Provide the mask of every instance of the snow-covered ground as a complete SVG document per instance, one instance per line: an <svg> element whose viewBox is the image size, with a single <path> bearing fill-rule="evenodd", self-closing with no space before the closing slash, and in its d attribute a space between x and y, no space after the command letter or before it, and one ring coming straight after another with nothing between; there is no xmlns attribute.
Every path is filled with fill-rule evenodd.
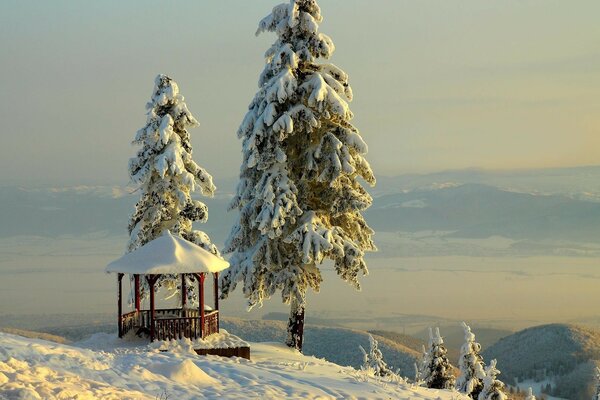
<svg viewBox="0 0 600 400"><path fill-rule="evenodd" d="M408 384L384 381L362 375L350 367L343 367L317 358L304 356L282 345L273 343L251 343L252 360L211 356L197 356L184 346L172 346L172 351L160 352L158 348L139 341L122 341L109 334L98 334L73 346L0 333L0 399L196 399L200 398L299 399L467 399L455 392L418 388Z"/></svg>

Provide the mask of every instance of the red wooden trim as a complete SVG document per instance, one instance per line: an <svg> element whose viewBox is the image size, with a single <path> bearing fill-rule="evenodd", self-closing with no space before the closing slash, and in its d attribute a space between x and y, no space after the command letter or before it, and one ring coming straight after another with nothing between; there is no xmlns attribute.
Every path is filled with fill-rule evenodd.
<svg viewBox="0 0 600 400"><path fill-rule="evenodd" d="M216 272L213 274L214 282L214 304L215 310L219 310L219 289L218 284L219 274L220 273Z"/></svg>
<svg viewBox="0 0 600 400"><path fill-rule="evenodd" d="M201 337L204 337L205 325L204 327L205 322L204 301L204 287L205 273L200 273L199 278L199 305L201 329Z"/></svg>
<svg viewBox="0 0 600 400"><path fill-rule="evenodd" d="M181 300L182 308L184 308L186 304L187 299L187 295L186 291L187 291L185 279L185 274L182 274L181 291Z"/></svg>
<svg viewBox="0 0 600 400"><path fill-rule="evenodd" d="M219 278L219 274L220 273L216 272L213 274L214 282L214 289L213 287L214 293L214 306L216 311L220 310L219 309L219 287L218 282ZM217 316L217 334L219 331L220 327L219 323L220 319L218 313Z"/></svg>
<svg viewBox="0 0 600 400"><path fill-rule="evenodd" d="M155 300L154 285L157 279L158 279L158 275L151 275L146 277L149 284L150 296L150 305L151 309L150 316L150 333L151 343L155 338L155 328L154 324L155 320Z"/></svg>
<svg viewBox="0 0 600 400"><path fill-rule="evenodd" d="M135 274L134 277L134 286L135 306L135 310L139 312L141 307L140 306L141 303L140 298L140 278L139 274Z"/></svg>
<svg viewBox="0 0 600 400"><path fill-rule="evenodd" d="M118 334L119 338L123 337L122 313L122 279L124 274L122 273L118 273L117 278L118 276Z"/></svg>

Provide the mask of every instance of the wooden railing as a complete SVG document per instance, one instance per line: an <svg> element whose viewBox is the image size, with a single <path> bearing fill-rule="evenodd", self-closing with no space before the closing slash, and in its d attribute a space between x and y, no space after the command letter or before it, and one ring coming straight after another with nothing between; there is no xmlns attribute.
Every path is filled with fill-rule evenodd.
<svg viewBox="0 0 600 400"><path fill-rule="evenodd" d="M203 336L205 337L211 334L218 333L219 329L219 317L218 312L219 311L215 310L205 314Z"/></svg>
<svg viewBox="0 0 600 400"><path fill-rule="evenodd" d="M155 309L155 318L168 318L168 316L175 316L179 318L199 317L200 315L199 309L192 309ZM150 310L140 310L141 317L141 321L147 322L141 326L150 327Z"/></svg>
<svg viewBox="0 0 600 400"><path fill-rule="evenodd" d="M136 311L132 311L121 316L121 329L122 335L126 334L137 325L137 315L136 317L137 312Z"/></svg>
<svg viewBox="0 0 600 400"><path fill-rule="evenodd" d="M204 329L201 329L201 319L199 310L195 309L161 309L155 311L154 332L155 340L165 340L180 339L184 337L192 339L196 339L207 336L211 334L218 333L219 327L219 314L218 310L209 311L205 312ZM122 315L121 320L121 328L124 335L134 328L143 329L150 333L151 329L151 314L150 310L140 310L139 312L133 311Z"/></svg>
<svg viewBox="0 0 600 400"><path fill-rule="evenodd" d="M156 340L165 340L180 339L184 337L195 339L201 338L218 332L218 311L215 310L205 314L204 329L200 330L201 324L201 319L199 316L167 318L155 318L154 332Z"/></svg>
<svg viewBox="0 0 600 400"><path fill-rule="evenodd" d="M158 319L155 320L155 327L154 331L156 340L166 340L181 339L184 337L191 339L196 339L201 337L200 322L200 318L189 317L191 318L180 318Z"/></svg>

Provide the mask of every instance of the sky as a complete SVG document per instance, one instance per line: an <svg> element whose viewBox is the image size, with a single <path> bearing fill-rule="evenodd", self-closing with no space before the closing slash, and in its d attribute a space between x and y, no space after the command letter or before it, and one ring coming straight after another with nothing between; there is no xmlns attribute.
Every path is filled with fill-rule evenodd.
<svg viewBox="0 0 600 400"><path fill-rule="evenodd" d="M320 30L332 37L337 49L330 61L348 72L354 93L354 122L369 145L369 160L377 174L387 175L475 167L493 169L536 168L600 164L600 23L600 1L529 0L481 1L319 0L324 19ZM235 133L257 88L257 81L264 63L263 53L275 39L273 34L254 35L258 22L278 2L265 0L49 2L5 1L0 2L0 138L0 184L127 184L127 160L136 152L130 143L136 131L145 124L144 105L149 99L157 73L172 75L201 126L191 132L195 160L218 179L237 176L241 159L241 145Z"/></svg>

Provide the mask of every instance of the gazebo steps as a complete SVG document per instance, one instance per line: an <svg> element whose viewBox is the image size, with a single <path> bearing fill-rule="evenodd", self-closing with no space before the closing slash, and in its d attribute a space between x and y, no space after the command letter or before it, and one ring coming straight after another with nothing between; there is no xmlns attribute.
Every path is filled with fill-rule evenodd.
<svg viewBox="0 0 600 400"><path fill-rule="evenodd" d="M250 360L250 346L240 346L242 347L222 348L209 348L193 349L199 355L214 355L224 357L239 357L244 358Z"/></svg>

